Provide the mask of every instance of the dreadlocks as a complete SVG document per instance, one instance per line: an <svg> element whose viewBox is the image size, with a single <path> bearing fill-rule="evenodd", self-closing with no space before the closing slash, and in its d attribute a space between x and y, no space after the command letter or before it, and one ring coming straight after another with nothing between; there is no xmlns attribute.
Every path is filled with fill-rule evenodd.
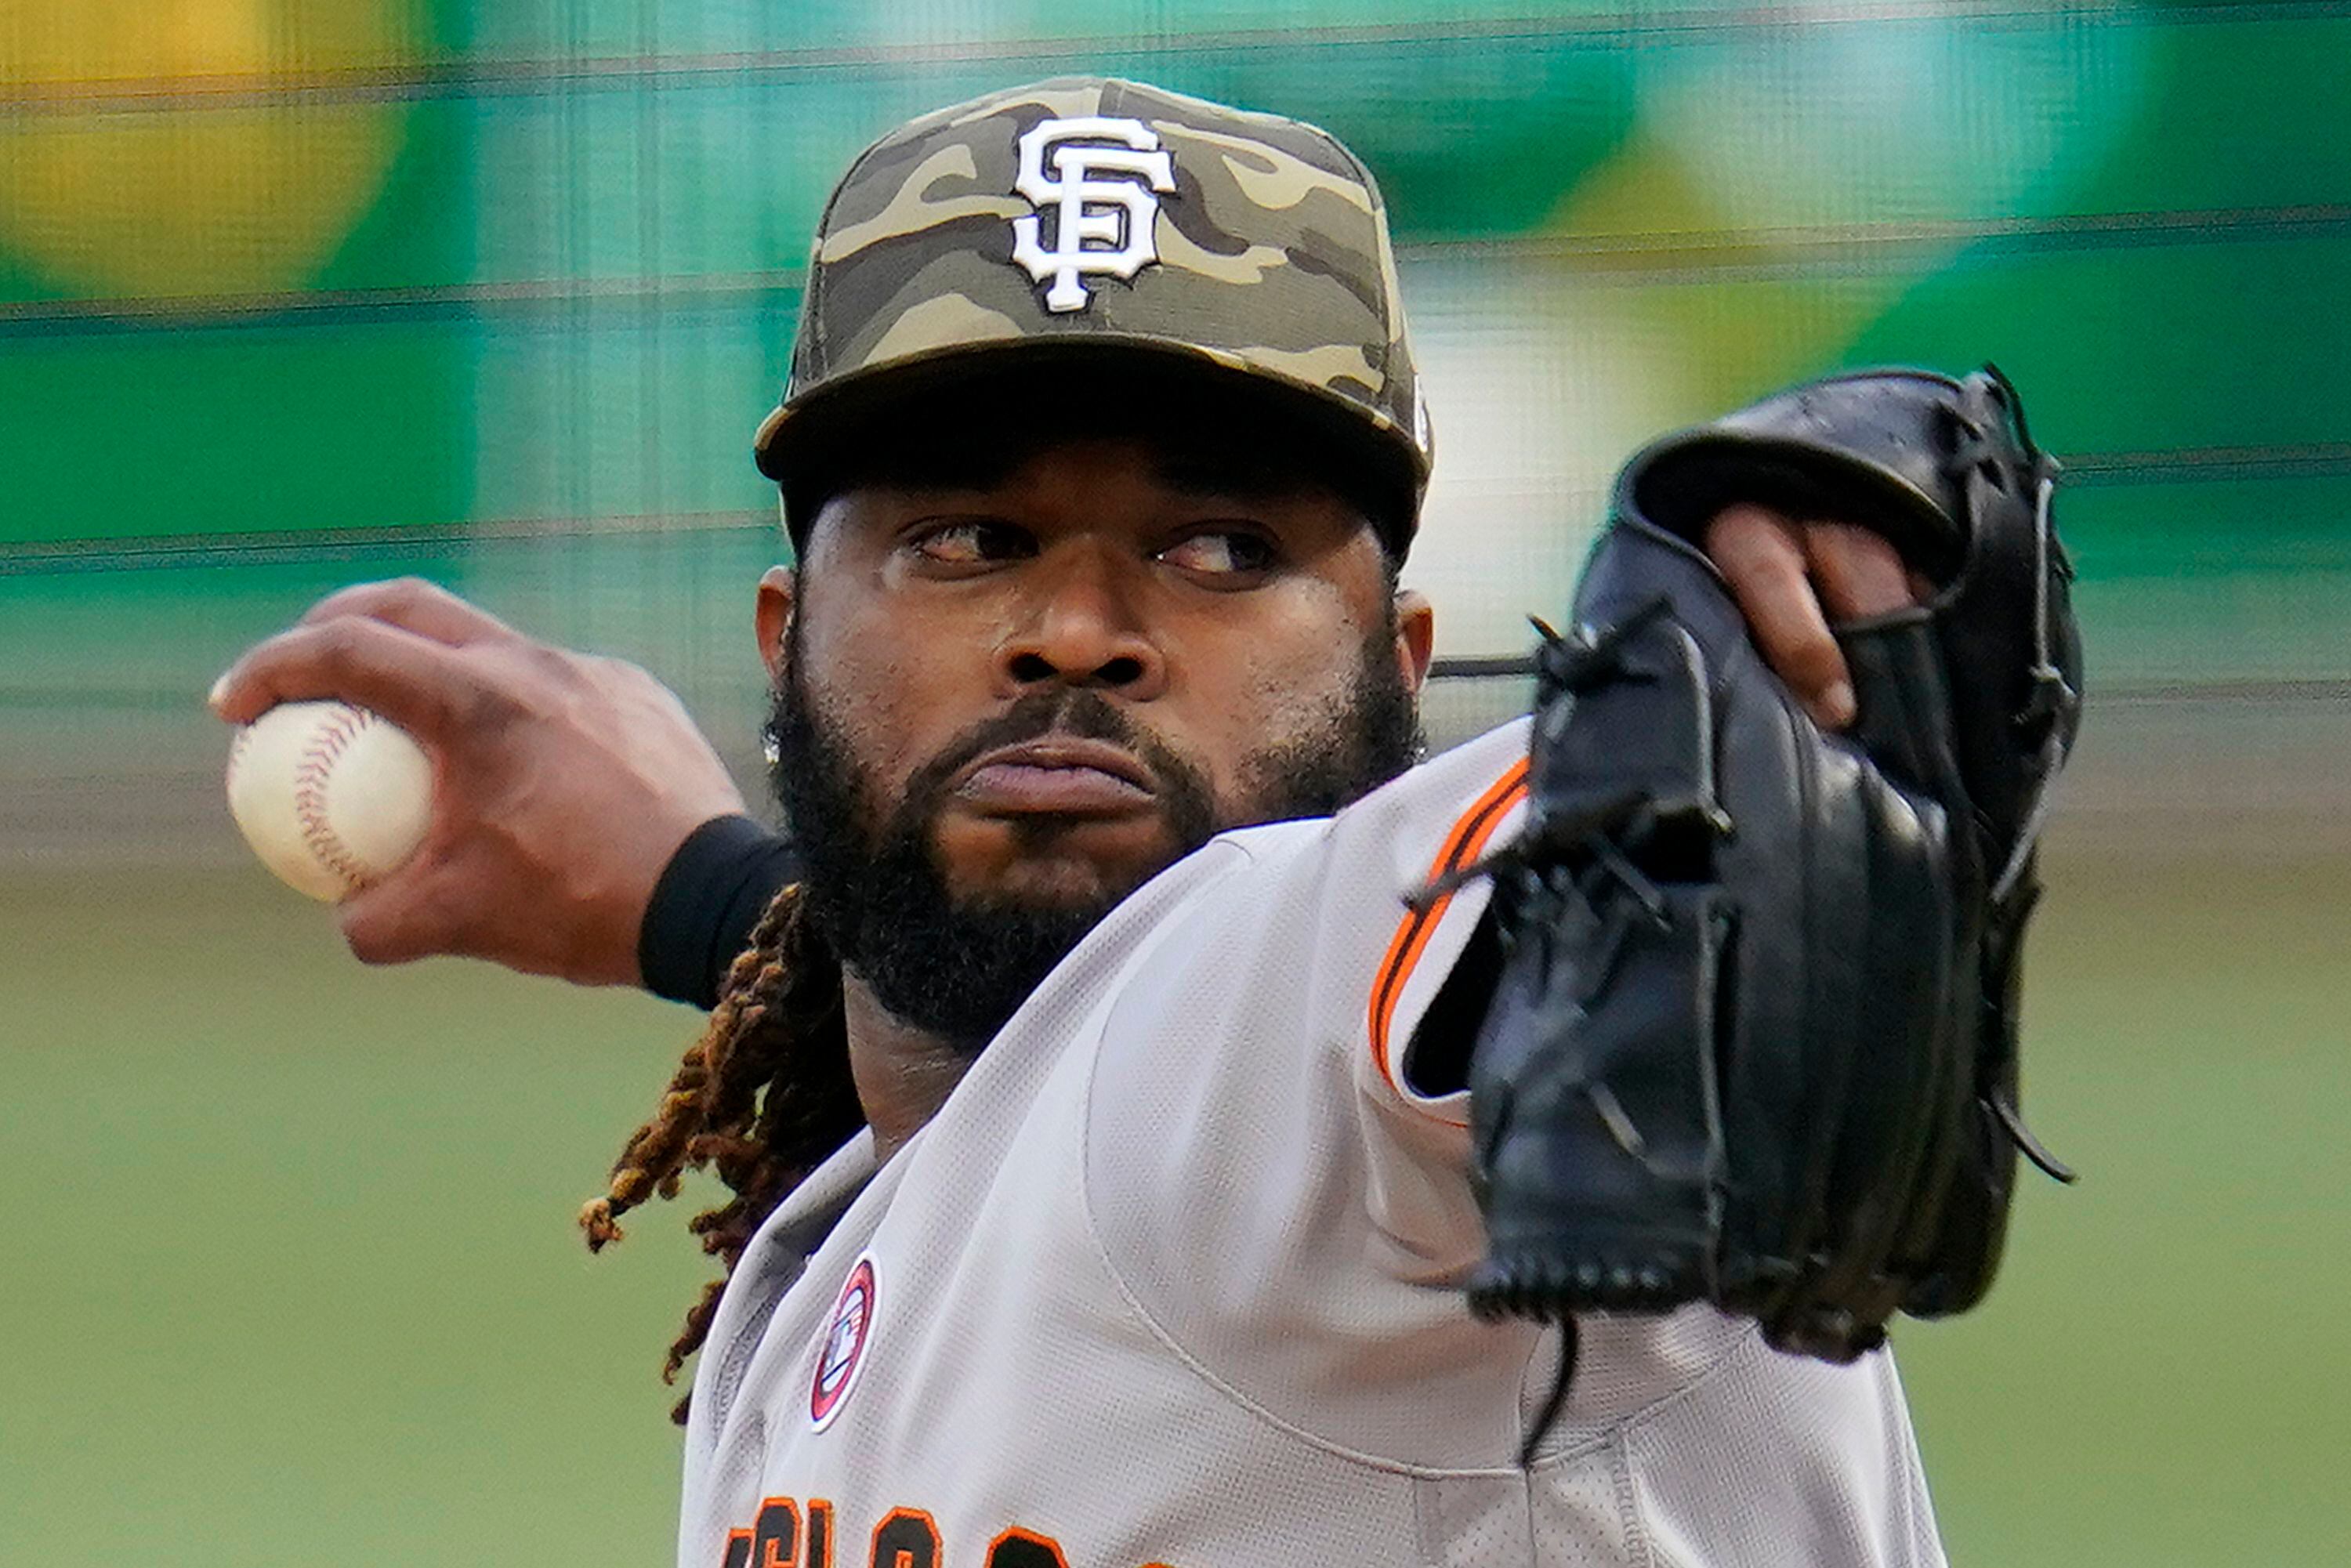
<svg viewBox="0 0 2351 1568"><path fill-rule="evenodd" d="M735 1197L688 1222L705 1253L721 1259L725 1273L709 1282L687 1312L664 1360L663 1378L669 1383L705 1340L726 1281L758 1228L787 1193L862 1125L864 1118L849 1072L840 964L809 916L802 883L794 883L777 894L750 934L750 946L732 962L705 1031L684 1053L651 1119L632 1134L613 1167L607 1192L585 1205L579 1218L591 1253L623 1237L617 1217L653 1197L675 1198L684 1170L712 1168ZM683 1424L688 1402L681 1399L672 1416Z"/></svg>

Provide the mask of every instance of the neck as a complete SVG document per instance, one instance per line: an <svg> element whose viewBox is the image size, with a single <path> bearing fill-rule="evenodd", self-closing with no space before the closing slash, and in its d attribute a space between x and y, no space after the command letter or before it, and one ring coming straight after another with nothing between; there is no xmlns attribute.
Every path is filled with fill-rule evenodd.
<svg viewBox="0 0 2351 1568"><path fill-rule="evenodd" d="M887 1160L935 1114L972 1063L972 1056L935 1034L912 1027L885 1009L854 971L843 972L843 1004L850 1067L855 1089L872 1134L877 1159Z"/></svg>

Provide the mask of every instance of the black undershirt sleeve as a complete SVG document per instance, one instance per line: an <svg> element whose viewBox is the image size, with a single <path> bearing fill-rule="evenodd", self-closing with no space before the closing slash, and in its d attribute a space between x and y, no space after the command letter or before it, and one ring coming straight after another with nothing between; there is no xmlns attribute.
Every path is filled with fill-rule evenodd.
<svg viewBox="0 0 2351 1568"><path fill-rule="evenodd" d="M728 815L705 822L686 838L660 876L641 925L637 952L645 988L656 995L706 1009L714 1007L727 967L748 944L750 932L775 894L794 874L797 860L788 842L747 815Z"/></svg>
<svg viewBox="0 0 2351 1568"><path fill-rule="evenodd" d="M1404 1079L1416 1093L1435 1098L1467 1087L1469 1059L1482 1021L1500 976L1503 956L1496 919L1489 909L1479 921L1460 958L1456 962L1415 1030L1404 1057Z"/></svg>

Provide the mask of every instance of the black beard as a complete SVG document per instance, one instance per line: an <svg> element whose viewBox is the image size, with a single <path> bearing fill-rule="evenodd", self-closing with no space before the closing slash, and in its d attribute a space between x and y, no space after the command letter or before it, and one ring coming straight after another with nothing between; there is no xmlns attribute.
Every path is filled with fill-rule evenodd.
<svg viewBox="0 0 2351 1568"><path fill-rule="evenodd" d="M1368 640L1360 673L1343 706L1301 738L1249 758L1245 779L1255 800L1244 821L1219 821L1207 779L1096 691L1061 686L1034 693L963 734L917 772L884 823L872 825L855 766L837 729L805 691L796 635L768 728L777 746L769 780L803 865L810 916L838 956L896 1018L975 1057L1061 959L1141 882L1229 827L1330 814L1408 768L1422 746L1413 698L1395 662L1392 626ZM1038 904L993 895L953 896L933 849L935 825L955 774L985 751L1058 732L1113 742L1137 754L1161 784L1165 822L1175 847L1165 862L1081 904Z"/></svg>

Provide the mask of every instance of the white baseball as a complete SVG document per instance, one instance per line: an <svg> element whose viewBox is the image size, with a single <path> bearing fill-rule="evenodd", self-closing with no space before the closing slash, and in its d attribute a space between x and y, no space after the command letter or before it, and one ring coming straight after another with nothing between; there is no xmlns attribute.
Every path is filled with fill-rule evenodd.
<svg viewBox="0 0 2351 1568"><path fill-rule="evenodd" d="M282 703L237 732L225 772L229 808L246 841L267 867L293 888L321 901L339 900L395 869L415 851L429 825L433 807L432 766L426 754L410 736L371 710L337 701Z"/></svg>

